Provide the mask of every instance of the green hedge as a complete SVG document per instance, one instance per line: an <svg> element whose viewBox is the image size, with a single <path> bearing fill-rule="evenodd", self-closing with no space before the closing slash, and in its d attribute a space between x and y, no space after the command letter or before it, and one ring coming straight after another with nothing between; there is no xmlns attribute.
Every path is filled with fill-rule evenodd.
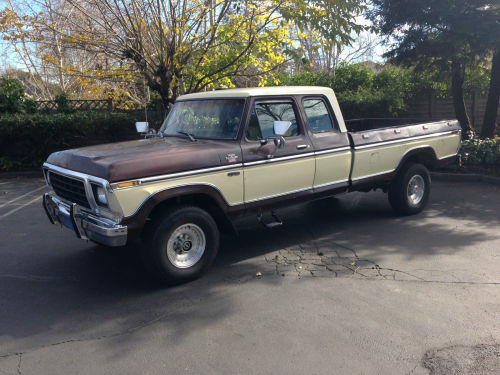
<svg viewBox="0 0 500 375"><path fill-rule="evenodd" d="M103 143L112 142L137 138L135 131L135 119L132 115L121 113L82 112L72 113L40 114L0 114L0 171L8 171L39 168L50 153L61 150Z"/></svg>
<svg viewBox="0 0 500 375"><path fill-rule="evenodd" d="M488 139L478 139L476 138L463 141L460 152L464 166L493 166L500 167L500 136Z"/></svg>
<svg viewBox="0 0 500 375"><path fill-rule="evenodd" d="M335 92L345 118L348 119L366 117L393 117L405 109L405 104L404 100L411 86L408 72L390 66L376 74L364 65L342 65L336 69L335 75L330 75L326 72L305 72L296 74L282 73L277 76L281 85L318 86L331 87Z"/></svg>

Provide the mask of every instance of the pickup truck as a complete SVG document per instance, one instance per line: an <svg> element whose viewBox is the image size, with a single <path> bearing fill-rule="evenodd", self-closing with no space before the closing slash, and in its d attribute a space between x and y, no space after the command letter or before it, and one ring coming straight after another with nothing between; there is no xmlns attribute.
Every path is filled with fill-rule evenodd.
<svg viewBox="0 0 500 375"><path fill-rule="evenodd" d="M74 231L76 237L109 246L121 246L131 242L138 243L146 267L162 282L175 283L187 281L199 276L211 265L217 253L220 231L234 231L233 219L251 214L269 228L282 224L275 211L276 207L353 191L367 191L380 188L387 192L390 204L397 214L407 215L419 213L428 202L431 185L429 171L456 160L461 137L461 128L456 120L428 122L396 119L368 119L344 120L333 90L320 87L269 87L219 90L185 95L178 98L158 132L152 132L144 139L56 152L50 155L43 167L44 176L51 192L44 195L43 206L51 223L62 225Z"/></svg>

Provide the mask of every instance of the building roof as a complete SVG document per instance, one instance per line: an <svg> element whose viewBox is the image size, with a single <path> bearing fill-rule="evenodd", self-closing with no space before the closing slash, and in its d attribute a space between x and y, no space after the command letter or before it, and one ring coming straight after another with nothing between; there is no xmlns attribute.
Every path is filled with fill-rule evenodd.
<svg viewBox="0 0 500 375"><path fill-rule="evenodd" d="M321 94L326 95L333 94L333 90L327 87L311 86L275 86L271 87L264 87L244 88L228 89L211 91L188 94L180 96L177 100L203 99L216 98L243 98L253 96L282 95L305 94Z"/></svg>

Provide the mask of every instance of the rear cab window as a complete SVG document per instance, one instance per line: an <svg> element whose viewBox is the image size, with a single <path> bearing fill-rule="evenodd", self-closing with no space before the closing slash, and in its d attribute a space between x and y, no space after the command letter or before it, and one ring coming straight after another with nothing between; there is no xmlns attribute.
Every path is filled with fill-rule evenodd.
<svg viewBox="0 0 500 375"><path fill-rule="evenodd" d="M306 98L302 100L303 108L310 126L311 131L314 133L319 133L329 131L335 131L337 127L335 126L336 122L332 118L325 101L323 98Z"/></svg>

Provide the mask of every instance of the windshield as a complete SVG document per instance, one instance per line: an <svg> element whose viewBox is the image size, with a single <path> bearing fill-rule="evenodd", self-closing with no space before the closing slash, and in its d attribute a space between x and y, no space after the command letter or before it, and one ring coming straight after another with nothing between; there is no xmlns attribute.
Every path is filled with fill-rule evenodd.
<svg viewBox="0 0 500 375"><path fill-rule="evenodd" d="M232 139L236 138L241 120L245 101L241 99L212 99L210 100L202 100L184 101L176 102L163 124L160 131L167 136L179 136L180 134L189 135L195 138L228 139Z"/></svg>

